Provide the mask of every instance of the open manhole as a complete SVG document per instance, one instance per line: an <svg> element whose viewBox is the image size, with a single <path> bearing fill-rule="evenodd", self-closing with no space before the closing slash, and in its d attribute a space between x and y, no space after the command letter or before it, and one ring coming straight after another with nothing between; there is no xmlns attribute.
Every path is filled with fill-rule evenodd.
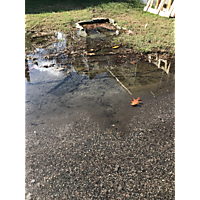
<svg viewBox="0 0 200 200"><path fill-rule="evenodd" d="M79 34L82 36L88 36L92 38L100 37L104 37L108 36L117 35L120 33L120 30L127 30L124 28L122 28L117 25L114 21L113 19L103 18L93 18L92 20L84 21L80 21L76 23L76 26L79 30Z"/></svg>

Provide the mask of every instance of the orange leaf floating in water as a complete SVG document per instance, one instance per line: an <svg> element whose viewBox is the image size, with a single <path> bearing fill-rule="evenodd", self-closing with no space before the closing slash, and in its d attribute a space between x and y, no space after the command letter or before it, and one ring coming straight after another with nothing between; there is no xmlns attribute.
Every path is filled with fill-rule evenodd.
<svg viewBox="0 0 200 200"><path fill-rule="evenodd" d="M135 64L135 61L133 61L129 63L134 64Z"/></svg>
<svg viewBox="0 0 200 200"><path fill-rule="evenodd" d="M86 54L90 56L95 55L95 53L88 53Z"/></svg>
<svg viewBox="0 0 200 200"><path fill-rule="evenodd" d="M114 48L119 48L119 46L113 46L115 47L111 47Z"/></svg>
<svg viewBox="0 0 200 200"><path fill-rule="evenodd" d="M139 105L139 103L143 102L139 99L141 98L139 97L136 99L133 98L133 102L131 99L131 105L135 106L133 105Z"/></svg>

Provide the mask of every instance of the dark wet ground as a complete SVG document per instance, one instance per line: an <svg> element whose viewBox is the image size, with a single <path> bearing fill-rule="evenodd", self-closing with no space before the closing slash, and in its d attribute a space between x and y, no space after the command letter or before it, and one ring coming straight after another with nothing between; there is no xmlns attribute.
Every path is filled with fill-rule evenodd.
<svg viewBox="0 0 200 200"><path fill-rule="evenodd" d="M29 34L26 39L27 53L26 57L27 61L25 77L26 95L26 199L140 199L174 199L174 83L175 79L174 60L165 55L161 55L162 59L166 58L171 65L168 75L163 69L159 69L155 64L149 62L147 57L135 54L129 49L121 47L114 49L108 46L109 42L103 38L92 40L87 38L83 39L75 34L65 35L61 33L44 36L42 40L34 34ZM142 102L141 106L132 107L129 100L140 96ZM35 42L35 47L31 45Z"/></svg>

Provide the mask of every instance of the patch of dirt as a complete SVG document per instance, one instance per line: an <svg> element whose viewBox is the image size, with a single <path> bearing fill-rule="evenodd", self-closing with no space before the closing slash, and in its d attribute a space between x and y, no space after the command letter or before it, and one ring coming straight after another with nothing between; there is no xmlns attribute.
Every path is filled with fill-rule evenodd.
<svg viewBox="0 0 200 200"><path fill-rule="evenodd" d="M83 28L88 29L96 29L100 27L106 28L106 29L110 30L115 31L116 29L114 26L107 22L105 23L100 23L86 24L83 25Z"/></svg>

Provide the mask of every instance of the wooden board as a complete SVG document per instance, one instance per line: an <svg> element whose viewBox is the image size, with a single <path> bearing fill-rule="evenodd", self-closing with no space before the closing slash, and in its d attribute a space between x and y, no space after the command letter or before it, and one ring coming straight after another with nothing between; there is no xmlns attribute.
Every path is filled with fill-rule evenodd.
<svg viewBox="0 0 200 200"><path fill-rule="evenodd" d="M174 6L175 8L175 0L173 2L172 4L172 0L169 0L167 7L168 8L163 8L164 4L165 4L166 0L157 0L155 8L156 9L152 8L152 6L154 2L154 0L149 0L147 4L144 8L144 9L142 10L147 11L154 14L159 14L160 16L171 17L175 17L175 11Z"/></svg>
<svg viewBox="0 0 200 200"><path fill-rule="evenodd" d="M171 17L175 17L175 6L170 16Z"/></svg>
<svg viewBox="0 0 200 200"><path fill-rule="evenodd" d="M155 0L150 0L146 3L148 4L144 7L143 11L147 11L150 6L151 2L153 5L153 1Z"/></svg>
<svg viewBox="0 0 200 200"><path fill-rule="evenodd" d="M169 11L167 10L167 11L161 11L159 13L160 16L164 16L164 17L170 17L170 16L172 17L175 16L175 13L173 11L174 11L174 7L175 7L175 0L174 0L174 2L173 2ZM173 13L173 14L172 14Z"/></svg>
<svg viewBox="0 0 200 200"><path fill-rule="evenodd" d="M161 0L157 0L156 4L155 9L157 9L159 5Z"/></svg>
<svg viewBox="0 0 200 200"><path fill-rule="evenodd" d="M172 3L172 0L169 0L167 7L168 12L169 11Z"/></svg>
<svg viewBox="0 0 200 200"><path fill-rule="evenodd" d="M161 0L161 3L160 1L159 5L157 9L149 8L147 11L151 13L158 14L159 14L160 10L162 9L164 4L166 0Z"/></svg>

